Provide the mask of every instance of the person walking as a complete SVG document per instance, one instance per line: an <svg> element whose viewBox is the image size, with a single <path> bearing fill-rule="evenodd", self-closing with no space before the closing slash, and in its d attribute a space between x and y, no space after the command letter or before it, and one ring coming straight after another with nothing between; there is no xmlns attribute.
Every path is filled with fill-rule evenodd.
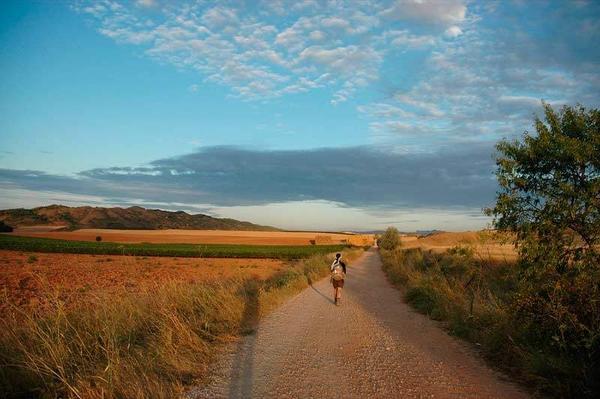
<svg viewBox="0 0 600 399"><path fill-rule="evenodd" d="M336 253L336 257L331 266L331 276L330 280L332 283L334 290L334 303L339 306L341 297L341 293L344 283L346 276L346 264L342 261L340 253Z"/></svg>

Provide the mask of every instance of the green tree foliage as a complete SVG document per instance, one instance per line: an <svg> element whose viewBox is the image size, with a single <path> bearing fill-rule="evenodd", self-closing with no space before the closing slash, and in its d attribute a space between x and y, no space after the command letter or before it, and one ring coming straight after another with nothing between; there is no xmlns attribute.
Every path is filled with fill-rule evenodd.
<svg viewBox="0 0 600 399"><path fill-rule="evenodd" d="M494 222L496 228L514 233L519 255L520 276L518 289L514 301L514 315L532 342L544 348L544 363L549 373L559 378L567 373L581 381L582 386L573 388L573 392L597 392L600 379L600 121L600 110L566 106L557 112L544 102L545 120L535 118L535 134L524 133L522 140L502 141L497 145L497 178L500 186L495 207L486 211L495 217Z"/></svg>
<svg viewBox="0 0 600 399"><path fill-rule="evenodd" d="M392 250L400 245L400 235L398 230L394 227L388 227L379 239L378 242L378 246L386 250Z"/></svg>

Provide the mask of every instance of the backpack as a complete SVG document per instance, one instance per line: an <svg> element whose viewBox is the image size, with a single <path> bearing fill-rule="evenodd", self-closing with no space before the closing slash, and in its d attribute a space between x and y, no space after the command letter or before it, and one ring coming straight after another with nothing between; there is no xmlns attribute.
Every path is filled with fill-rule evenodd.
<svg viewBox="0 0 600 399"><path fill-rule="evenodd" d="M342 280L345 278L345 274L344 274L342 265L338 263L338 264L334 266L332 273L332 279L337 281Z"/></svg>

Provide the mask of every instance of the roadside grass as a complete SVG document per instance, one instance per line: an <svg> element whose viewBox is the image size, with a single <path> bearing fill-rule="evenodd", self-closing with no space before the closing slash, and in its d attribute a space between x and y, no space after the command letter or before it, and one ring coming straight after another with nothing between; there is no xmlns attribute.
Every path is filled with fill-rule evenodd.
<svg viewBox="0 0 600 399"><path fill-rule="evenodd" d="M316 254L306 259L290 262L289 267L264 280L245 278L209 283L171 283L149 288L141 293L117 295L96 295L78 305L67 307L48 286L48 295L53 307L40 312L25 310L13 305L10 312L0 322L0 398L172 398L181 395L187 387L202 381L221 346L241 335L252 333L260 318L290 296L307 287L309 283L327 275L332 258L331 254ZM350 260L362 253L361 249L344 250L345 257ZM0 300L11 301L6 296Z"/></svg>
<svg viewBox="0 0 600 399"><path fill-rule="evenodd" d="M149 243L133 244L125 244L106 242L97 242L77 241L43 238L15 236L0 233L0 249L37 252L88 254L119 255L148 256L181 257L224 258L262 258L285 259L297 259L306 258L318 254L325 254L338 251L348 247L344 245L312 245L300 246L258 245L206 244L153 244Z"/></svg>
<svg viewBox="0 0 600 399"><path fill-rule="evenodd" d="M436 253L419 249L408 249L380 250L384 269L390 281L401 288L406 301L418 311L444 323L450 333L474 343L492 363L531 387L535 396L566 397L600 397L600 386L585 380L585 375L590 371L589 366L563 352L558 354L556 350L535 339L530 328L519 323L513 316L511 304L517 292L518 272L517 263L477 258L471 248L457 247L442 253Z"/></svg>

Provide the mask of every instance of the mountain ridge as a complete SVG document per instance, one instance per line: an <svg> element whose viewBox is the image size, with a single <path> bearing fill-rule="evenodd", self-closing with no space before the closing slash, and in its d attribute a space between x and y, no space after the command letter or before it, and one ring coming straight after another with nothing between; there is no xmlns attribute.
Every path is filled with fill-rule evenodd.
<svg viewBox="0 0 600 399"><path fill-rule="evenodd" d="M126 208L118 207L95 207L87 206L75 207L53 204L53 205L38 207L30 209L20 208L0 210L0 220L12 228L36 225L64 226L70 230L87 228L130 229L150 230L177 229L210 230L279 231L273 226L264 226L228 218L217 218L203 214L189 214L183 211L166 211L158 209L148 209L136 206Z"/></svg>

